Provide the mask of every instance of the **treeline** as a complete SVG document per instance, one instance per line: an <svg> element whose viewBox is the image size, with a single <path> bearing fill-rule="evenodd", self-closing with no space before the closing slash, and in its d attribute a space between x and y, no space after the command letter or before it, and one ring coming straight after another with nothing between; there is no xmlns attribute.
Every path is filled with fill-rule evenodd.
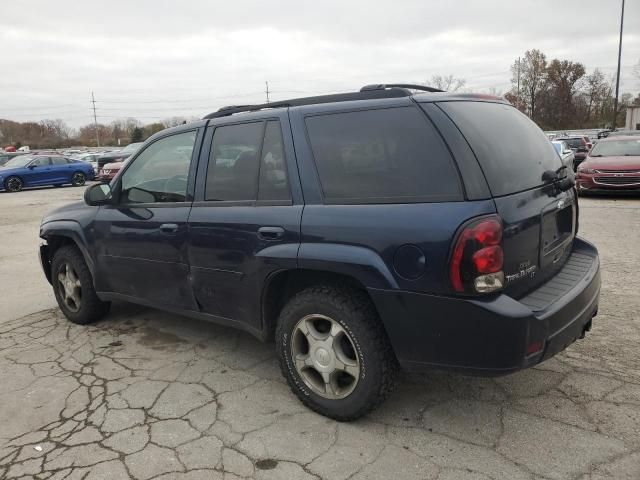
<svg viewBox="0 0 640 480"><path fill-rule="evenodd" d="M185 117L174 117L145 125L133 118L115 120L109 124L87 125L73 130L61 120L44 120L37 122L18 122L0 119L0 147L12 145L18 148L23 145L28 145L31 149L50 148L65 148L73 146L97 146L99 140L100 146L123 146L129 143L143 141L153 134L166 128L178 125L190 120Z"/></svg>
<svg viewBox="0 0 640 480"><path fill-rule="evenodd" d="M597 68L589 73L582 63L558 59L548 60L544 52L534 49L526 52L523 58L517 59L511 67L512 77L512 89L504 95L508 100L531 118L544 130L554 130L588 128L611 128L613 121L615 86L613 78L608 78ZM631 105L640 105L640 93L635 98L629 93L623 93L619 99L615 126L620 127L624 125L627 107Z"/></svg>

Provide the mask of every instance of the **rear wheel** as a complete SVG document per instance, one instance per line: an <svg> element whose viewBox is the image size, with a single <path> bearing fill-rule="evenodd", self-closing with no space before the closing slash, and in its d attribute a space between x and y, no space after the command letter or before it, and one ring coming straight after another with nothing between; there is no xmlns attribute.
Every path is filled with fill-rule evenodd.
<svg viewBox="0 0 640 480"><path fill-rule="evenodd" d="M276 346L282 371L292 390L304 404L316 412L340 421L354 420L368 413L380 404L393 389L396 361L385 333L375 310L365 293L348 287L318 286L304 290L292 298L280 314L276 335Z"/></svg>
<svg viewBox="0 0 640 480"><path fill-rule="evenodd" d="M20 178L15 176L11 176L5 180L5 190L9 191L10 192L18 192L22 190L23 186L23 182Z"/></svg>
<svg viewBox="0 0 640 480"><path fill-rule="evenodd" d="M80 172L75 172L72 177L72 185L75 186L80 186L84 185L86 181L86 177L84 173Z"/></svg>
<svg viewBox="0 0 640 480"><path fill-rule="evenodd" d="M52 263L52 280L55 297L60 308L65 315L71 322L79 324L86 324L99 319L108 312L111 303L101 301L96 295L91 274L79 250L74 246L64 246L55 252Z"/></svg>

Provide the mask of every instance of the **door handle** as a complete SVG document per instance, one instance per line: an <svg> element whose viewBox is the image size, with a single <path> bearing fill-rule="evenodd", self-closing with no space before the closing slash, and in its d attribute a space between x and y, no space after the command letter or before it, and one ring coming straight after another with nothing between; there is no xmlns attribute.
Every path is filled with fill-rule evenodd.
<svg viewBox="0 0 640 480"><path fill-rule="evenodd" d="M261 239L269 241L273 241L278 240L283 238L285 231L282 227L262 227L258 229L258 235Z"/></svg>
<svg viewBox="0 0 640 480"><path fill-rule="evenodd" d="M164 223L166 224L161 224L159 228L161 232L169 234L176 233L178 229L178 225L174 223Z"/></svg>

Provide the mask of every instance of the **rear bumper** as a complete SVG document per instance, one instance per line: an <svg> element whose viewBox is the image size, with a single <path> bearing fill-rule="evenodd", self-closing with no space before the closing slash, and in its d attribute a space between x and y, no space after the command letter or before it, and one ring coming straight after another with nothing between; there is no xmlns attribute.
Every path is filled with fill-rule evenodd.
<svg viewBox="0 0 640 480"><path fill-rule="evenodd" d="M456 298L399 291L373 289L369 290L383 321L399 362L406 370L421 370L427 367L449 368L482 375L502 375L535 365L560 352L590 329L593 316L597 313L600 288L600 274L598 254L594 246L576 237L571 257L557 275L522 299L516 300L504 294L485 299Z"/></svg>

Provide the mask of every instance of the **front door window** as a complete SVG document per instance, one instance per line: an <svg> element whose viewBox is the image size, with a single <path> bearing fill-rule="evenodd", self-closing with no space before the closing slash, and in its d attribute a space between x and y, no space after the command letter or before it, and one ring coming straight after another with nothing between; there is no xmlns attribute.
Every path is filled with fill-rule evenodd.
<svg viewBox="0 0 640 480"><path fill-rule="evenodd" d="M121 186L120 203L135 203L184 202L186 198L188 176L192 153L196 138L196 131L191 131L173 135L159 139L147 147L133 160L133 164L122 174Z"/></svg>

